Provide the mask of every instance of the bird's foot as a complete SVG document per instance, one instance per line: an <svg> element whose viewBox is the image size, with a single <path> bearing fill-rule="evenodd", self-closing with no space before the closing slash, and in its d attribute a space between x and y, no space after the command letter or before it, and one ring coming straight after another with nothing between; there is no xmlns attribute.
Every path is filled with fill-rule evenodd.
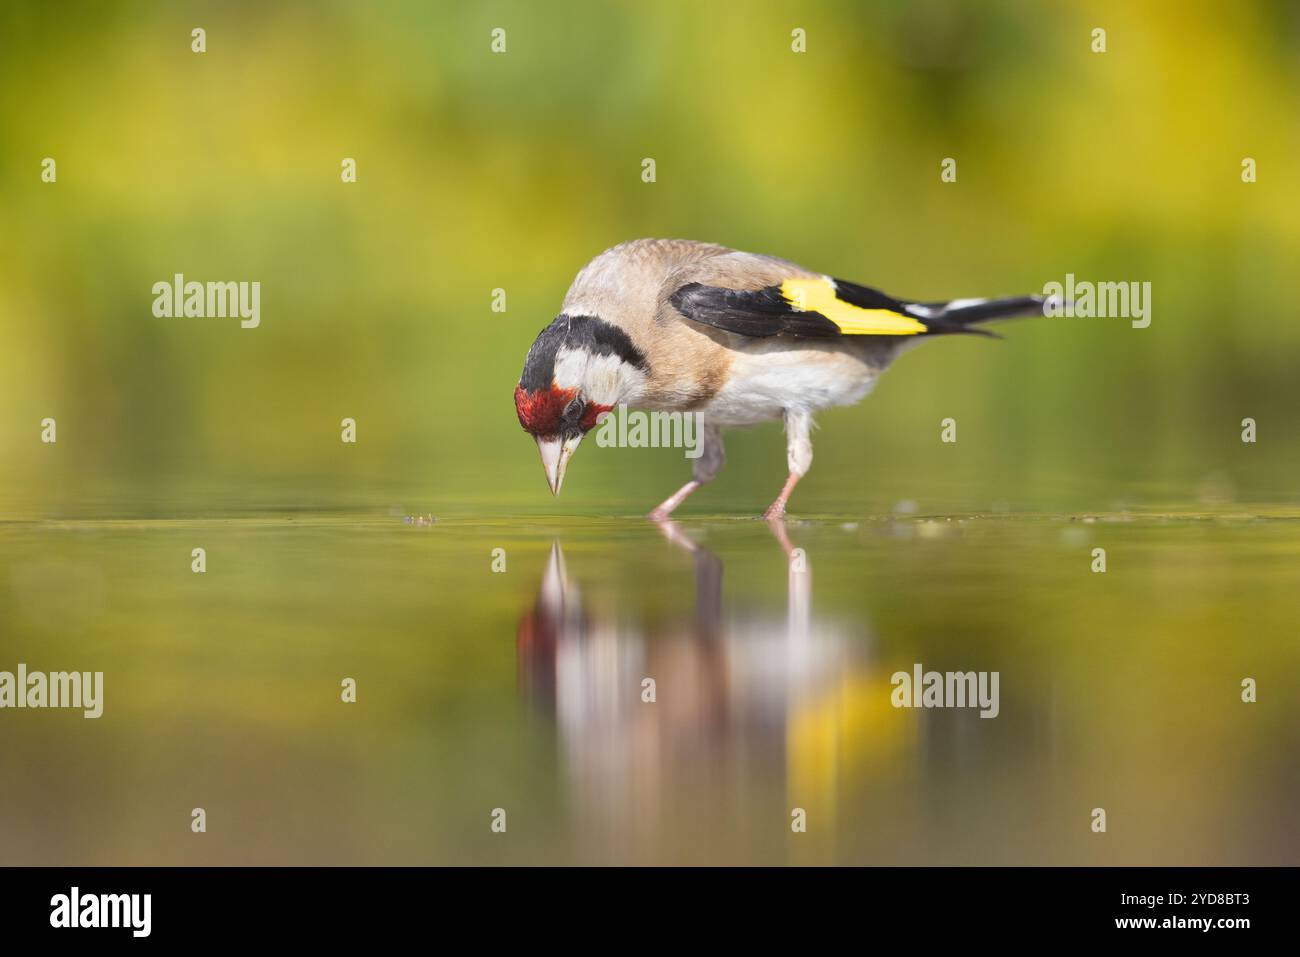
<svg viewBox="0 0 1300 957"><path fill-rule="evenodd" d="M768 521L784 519L786 510L786 505L793 489L801 477L801 473L791 472L777 498L765 511L762 517Z"/></svg>
<svg viewBox="0 0 1300 957"><path fill-rule="evenodd" d="M660 506L649 512L645 517L649 520L658 523L666 522L670 519L671 511Z"/></svg>

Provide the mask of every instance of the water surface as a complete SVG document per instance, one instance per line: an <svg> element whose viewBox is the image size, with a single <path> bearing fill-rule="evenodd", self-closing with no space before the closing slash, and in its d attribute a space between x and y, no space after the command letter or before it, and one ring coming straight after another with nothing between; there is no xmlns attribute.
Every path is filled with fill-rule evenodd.
<svg viewBox="0 0 1300 957"><path fill-rule="evenodd" d="M692 516L666 527L635 519L448 518L421 525L397 513L280 512L187 520L23 521L0 524L0 669L103 670L104 717L88 721L73 711L0 711L0 864L861 863L1300 864L1294 814L1300 786L1300 648L1296 627L1300 510L1208 505L1205 509L1063 515L905 514L792 521L778 529L756 520ZM920 663L926 670L999 672L999 712L893 708L891 675ZM1242 679L1256 679L1258 703L1242 703ZM342 679L356 679L357 703L340 701ZM207 833L191 833L194 807L206 809ZM194 547L206 549L207 572L190 571ZM1107 833L1091 831L1093 808L1106 809ZM792 809L806 812L807 833L791 833ZM491 831L493 809L506 810L506 833ZM1094 572L1094 548L1105 548L1106 572Z"/></svg>

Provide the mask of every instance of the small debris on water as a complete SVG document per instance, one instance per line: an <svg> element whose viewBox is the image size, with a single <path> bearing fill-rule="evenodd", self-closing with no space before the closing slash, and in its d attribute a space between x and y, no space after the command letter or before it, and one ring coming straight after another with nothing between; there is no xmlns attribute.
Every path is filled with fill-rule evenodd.
<svg viewBox="0 0 1300 957"><path fill-rule="evenodd" d="M423 526L427 526L435 524L436 518L430 514L413 516L409 515L405 516L404 523L408 525Z"/></svg>

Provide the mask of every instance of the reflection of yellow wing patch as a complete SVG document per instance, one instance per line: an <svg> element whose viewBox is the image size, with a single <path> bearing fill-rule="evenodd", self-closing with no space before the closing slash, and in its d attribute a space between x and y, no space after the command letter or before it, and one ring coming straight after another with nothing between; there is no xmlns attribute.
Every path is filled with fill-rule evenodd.
<svg viewBox="0 0 1300 957"><path fill-rule="evenodd" d="M827 276L813 279L801 278L786 279L781 285L781 294L796 310L819 313L834 323L846 335L913 335L927 332L927 327L917 319L886 309L866 309L838 299L833 282Z"/></svg>

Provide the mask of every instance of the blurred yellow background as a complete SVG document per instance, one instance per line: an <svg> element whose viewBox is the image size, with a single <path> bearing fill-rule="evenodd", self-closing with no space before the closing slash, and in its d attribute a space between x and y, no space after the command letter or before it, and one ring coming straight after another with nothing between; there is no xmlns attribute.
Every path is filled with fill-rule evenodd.
<svg viewBox="0 0 1300 957"><path fill-rule="evenodd" d="M1152 326L1138 331L1121 319L1033 320L1003 326L1006 342L941 340L903 358L862 407L823 415L815 467L796 495L795 512L878 511L905 497L939 509L1071 508L1293 497L1300 346L1294 271L1300 255L1299 13L1293 3L761 2L744 3L329 3L5 4L0 17L0 505L7 515L186 514L198 510L394 506L435 514L643 512L689 471L672 451L583 449L556 505L512 410L511 393L531 338L552 318L575 271L602 248L638 236L690 237L783 256L828 273L921 299L1027 293L1064 278L1152 282ZM757 512L785 475L776 424L730 438L731 468L687 510ZM242 331L234 320L154 318L151 285L181 272L189 279L261 281L262 326ZM938 442L942 417L959 420L958 446ZM342 417L358 420L358 445L339 443ZM39 442L44 417L58 420L58 445ZM1240 420L1258 420L1259 443L1240 442ZM942 158L958 160L957 183L939 181ZM342 158L357 159L358 182L340 182ZM191 53L192 28L207 30L207 53ZM1242 183L1242 158L1257 160L1258 183ZM57 160L57 183L41 182L42 158ZM507 30L507 52L491 53L492 28ZM657 160L657 182L641 182L642 158ZM791 52L791 29L806 30L807 53ZM1107 30L1107 52L1091 52L1093 28ZM491 312L492 289L506 289L507 312Z"/></svg>

